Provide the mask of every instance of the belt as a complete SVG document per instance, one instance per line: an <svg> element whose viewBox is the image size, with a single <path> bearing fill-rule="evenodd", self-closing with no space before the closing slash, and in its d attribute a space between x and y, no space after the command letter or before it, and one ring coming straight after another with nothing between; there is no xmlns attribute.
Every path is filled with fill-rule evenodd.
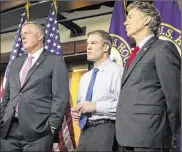
<svg viewBox="0 0 182 152"><path fill-rule="evenodd" d="M97 125L109 123L115 123L115 120L105 119L101 119L103 120L97 120L89 121L89 119L86 125L86 128L91 127L96 127Z"/></svg>

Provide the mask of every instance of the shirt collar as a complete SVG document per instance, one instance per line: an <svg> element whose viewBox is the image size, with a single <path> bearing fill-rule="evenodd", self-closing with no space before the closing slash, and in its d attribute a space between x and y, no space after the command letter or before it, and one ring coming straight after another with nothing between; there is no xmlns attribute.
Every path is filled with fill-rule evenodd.
<svg viewBox="0 0 182 152"><path fill-rule="evenodd" d="M100 72L101 71L104 71L106 66L113 61L109 58L107 59L101 63L101 64L96 67L93 68L98 68Z"/></svg>
<svg viewBox="0 0 182 152"><path fill-rule="evenodd" d="M154 34L151 34L149 35L140 42L138 46L139 46L140 50L142 48L147 41L151 38L155 36Z"/></svg>
<svg viewBox="0 0 182 152"><path fill-rule="evenodd" d="M33 54L28 53L28 57L31 56L33 56L35 58L37 56L41 56L39 55L43 52L43 48L40 49Z"/></svg>

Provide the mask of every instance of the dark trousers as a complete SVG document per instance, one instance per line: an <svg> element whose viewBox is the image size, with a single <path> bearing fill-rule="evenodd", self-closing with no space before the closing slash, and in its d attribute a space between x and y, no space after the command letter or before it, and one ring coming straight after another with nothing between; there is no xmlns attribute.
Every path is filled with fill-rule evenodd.
<svg viewBox="0 0 182 152"><path fill-rule="evenodd" d="M141 148L127 147L118 146L117 151L118 152L170 152L170 150L168 149L154 148Z"/></svg>
<svg viewBox="0 0 182 152"><path fill-rule="evenodd" d="M115 136L115 124L110 122L111 123L106 123L97 125L95 126L87 127L81 131L81 133L78 146L77 151L108 151L112 152L115 147L115 141L116 143Z"/></svg>
<svg viewBox="0 0 182 152"><path fill-rule="evenodd" d="M52 151L53 141L53 135L49 134L51 135L44 136L44 137L32 142L29 142L25 141L21 133L21 129L20 131L18 125L18 120L15 118L13 118L9 132L6 138L4 139L1 138L0 144L1 142L0 151L3 152L19 152L24 151L31 152L29 151L44 152L50 152Z"/></svg>

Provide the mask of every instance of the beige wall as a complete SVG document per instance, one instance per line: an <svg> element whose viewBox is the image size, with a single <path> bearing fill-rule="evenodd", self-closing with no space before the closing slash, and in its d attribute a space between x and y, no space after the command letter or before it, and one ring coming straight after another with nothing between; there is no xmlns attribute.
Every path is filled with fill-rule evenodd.
<svg viewBox="0 0 182 152"><path fill-rule="evenodd" d="M75 21L73 22L77 24L81 27L87 26L86 27L86 33L98 29L102 29L108 31L109 29L111 17L112 16L110 13L109 15L105 15L97 17L89 18ZM68 18L74 18L86 16L90 15L97 14L109 11L112 11L112 8L104 6L97 10L85 11L79 11L71 13L63 13L61 14ZM2 34L1 37L1 53L11 52L13 45L14 40L15 38L16 32L11 32L13 33ZM69 30L60 24L59 25L60 36L61 42L66 42L80 40L86 39L86 35L72 38L70 38L70 30ZM45 22L45 19L39 22Z"/></svg>

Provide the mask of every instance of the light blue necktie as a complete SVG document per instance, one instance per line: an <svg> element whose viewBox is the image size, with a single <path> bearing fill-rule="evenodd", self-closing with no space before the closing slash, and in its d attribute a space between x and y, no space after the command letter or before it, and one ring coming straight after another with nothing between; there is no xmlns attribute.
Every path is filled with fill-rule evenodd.
<svg viewBox="0 0 182 152"><path fill-rule="evenodd" d="M95 81L97 73L99 70L100 69L94 68L93 71L91 79L89 85L86 96L85 100L87 101L91 101L92 99L93 88ZM79 124L80 128L83 129L87 122L88 116L86 115L82 115L80 119Z"/></svg>

